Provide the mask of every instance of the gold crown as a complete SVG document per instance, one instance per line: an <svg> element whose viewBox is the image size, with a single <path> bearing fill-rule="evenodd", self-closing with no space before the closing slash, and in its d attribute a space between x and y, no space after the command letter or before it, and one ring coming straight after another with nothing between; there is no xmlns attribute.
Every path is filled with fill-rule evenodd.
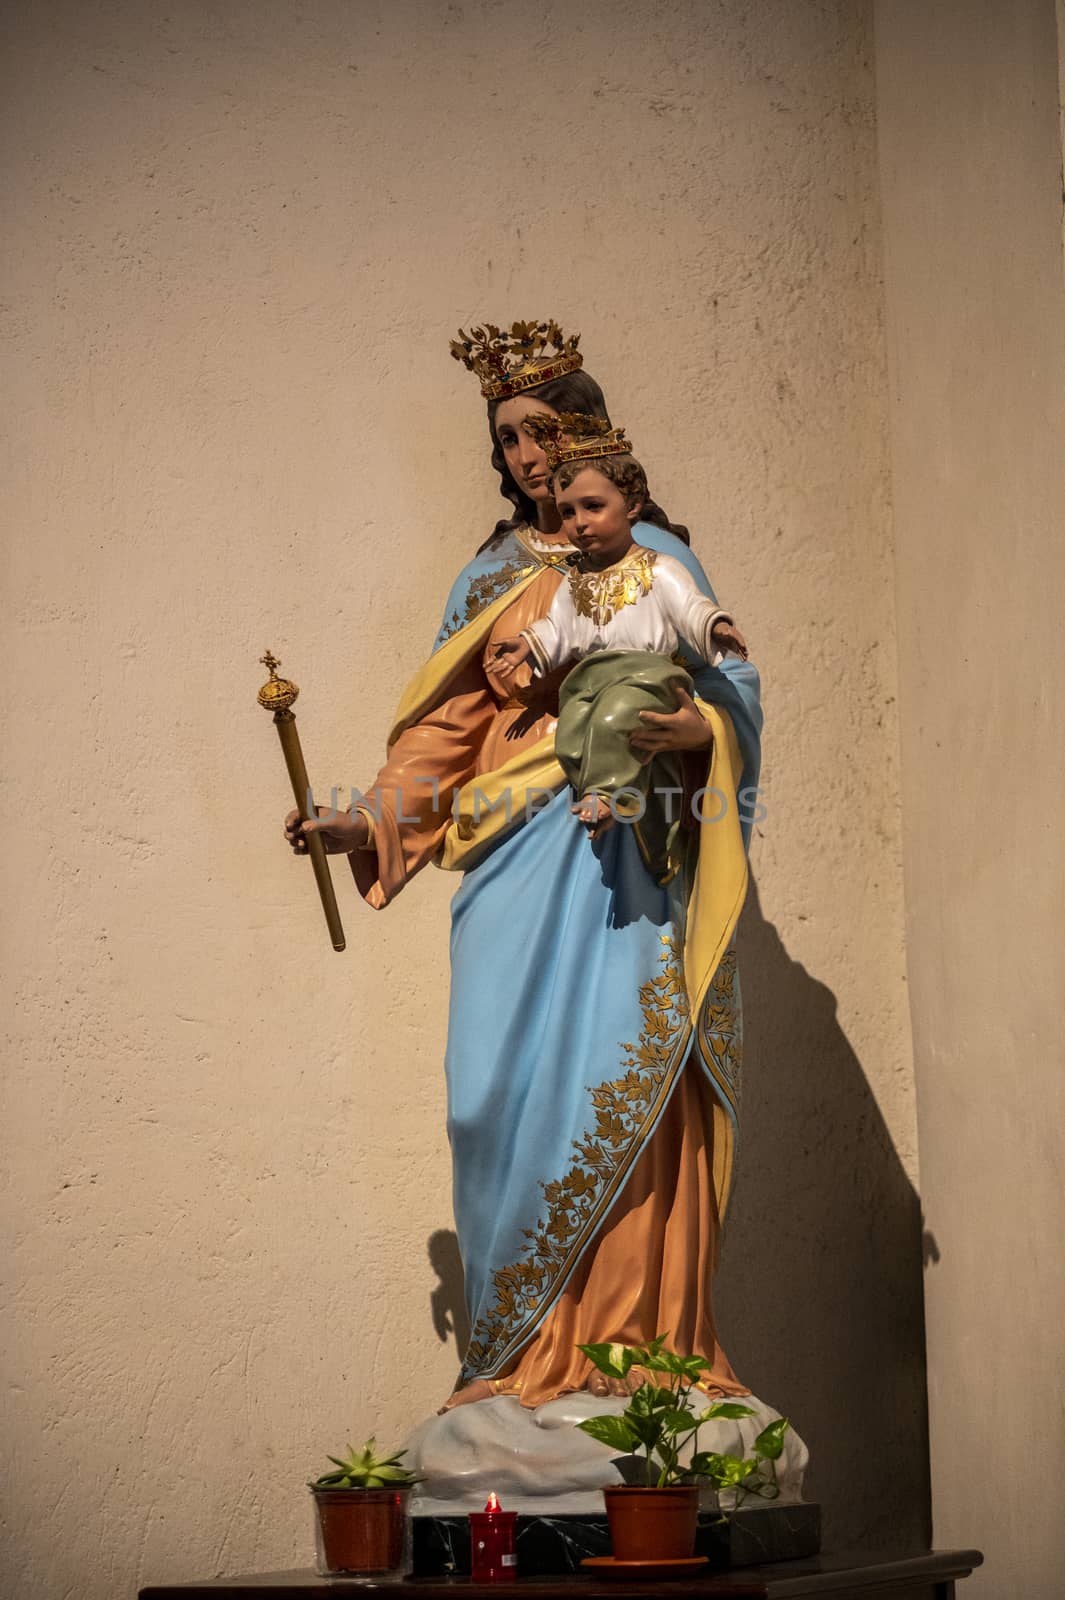
<svg viewBox="0 0 1065 1600"><path fill-rule="evenodd" d="M549 471L553 473L561 464L581 460L589 460L617 454L631 454L632 447L622 427L612 428L605 420L581 413L566 412L557 415L537 412L522 419L522 426L544 450Z"/></svg>
<svg viewBox="0 0 1065 1600"><path fill-rule="evenodd" d="M553 380L581 367L584 359L578 348L580 334L565 336L557 322L516 322L511 325L509 334L489 323L466 332L459 328L459 338L450 343L451 355L479 377L482 395L490 400L504 399Z"/></svg>

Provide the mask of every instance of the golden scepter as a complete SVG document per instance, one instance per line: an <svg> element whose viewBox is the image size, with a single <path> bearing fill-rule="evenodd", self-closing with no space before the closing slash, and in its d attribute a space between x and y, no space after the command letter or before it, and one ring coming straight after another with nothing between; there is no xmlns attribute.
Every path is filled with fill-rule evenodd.
<svg viewBox="0 0 1065 1600"><path fill-rule="evenodd" d="M258 703L273 715L301 821L311 821L314 815L310 807L310 787L294 715L290 708L300 692L295 683L277 676L279 661L269 649L260 660L269 669L270 677L258 692ZM320 835L316 832L304 836L313 868L333 948L343 952L346 944L325 849Z"/></svg>

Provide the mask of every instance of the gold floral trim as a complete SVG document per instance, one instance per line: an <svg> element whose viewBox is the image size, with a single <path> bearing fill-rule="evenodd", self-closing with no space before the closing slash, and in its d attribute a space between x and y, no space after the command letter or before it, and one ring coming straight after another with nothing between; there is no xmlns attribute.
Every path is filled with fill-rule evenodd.
<svg viewBox="0 0 1065 1600"><path fill-rule="evenodd" d="M578 615L588 617L599 627L609 623L617 611L634 604L652 589L656 552L634 546L632 551L614 566L604 571L583 572L574 568L568 575L574 608Z"/></svg>
<svg viewBox="0 0 1065 1600"><path fill-rule="evenodd" d="M514 529L518 542L545 566L556 567L564 566L577 559L578 553L575 546L568 542L550 544L538 538L535 531L525 523Z"/></svg>
<svg viewBox="0 0 1065 1600"><path fill-rule="evenodd" d="M464 614L455 609L440 629L437 639L438 646L471 622L519 581L534 570L533 564L517 556L496 570L480 575L472 580L466 594Z"/></svg>
<svg viewBox="0 0 1065 1600"><path fill-rule="evenodd" d="M624 1043L623 1076L589 1089L595 1116L594 1129L572 1144L577 1159L563 1178L541 1184L548 1213L534 1228L522 1230L527 1241L518 1260L492 1273L495 1304L473 1329L463 1370L465 1378L490 1375L515 1353L516 1342L539 1320L548 1300L562 1285L601 1216L627 1174L652 1122L657 1118L690 1035L689 1007L684 986L682 948L671 935L662 935L661 971L638 990L644 1025L638 1043Z"/></svg>
<svg viewBox="0 0 1065 1600"><path fill-rule="evenodd" d="M455 608L442 625L435 642L436 649L471 622L519 581L534 572L537 567L562 568L576 557L576 550L569 544L547 547L536 544L531 529L523 524L511 530L522 550L527 551L527 556L516 555L496 569L472 579L467 590L463 611Z"/></svg>
<svg viewBox="0 0 1065 1600"><path fill-rule="evenodd" d="M729 949L723 956L700 1011L697 1030L697 1040L700 1055L734 1121L738 1106L740 1073L742 1061L742 1027L741 1014L736 993L737 965L735 949Z"/></svg>

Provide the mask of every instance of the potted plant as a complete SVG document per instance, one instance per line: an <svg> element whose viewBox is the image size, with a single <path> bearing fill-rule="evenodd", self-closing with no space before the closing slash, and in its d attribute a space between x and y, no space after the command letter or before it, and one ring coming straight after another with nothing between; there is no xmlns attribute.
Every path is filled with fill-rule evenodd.
<svg viewBox="0 0 1065 1600"><path fill-rule="evenodd" d="M589 1417L576 1426L616 1451L624 1485L603 1489L615 1560L666 1561L693 1557L701 1483L718 1492L734 1491L734 1507L751 1495L770 1500L777 1496L776 1463L782 1452L788 1420L782 1417L765 1427L753 1443L753 1455L745 1458L698 1449L698 1429L714 1419L754 1415L751 1408L735 1401L719 1401L697 1406L692 1397L700 1376L713 1366L706 1358L694 1355L681 1356L665 1348L666 1335L660 1335L646 1345L594 1344L578 1346L600 1372L613 1379L625 1380L635 1367L650 1374L631 1392L623 1414Z"/></svg>
<svg viewBox="0 0 1065 1600"><path fill-rule="evenodd" d="M375 1439L370 1438L359 1453L349 1443L347 1459L328 1456L336 1468L308 1485L315 1499L318 1564L319 1574L401 1572L407 1564L408 1503L411 1487L420 1480L400 1464L405 1451L390 1455L378 1454Z"/></svg>

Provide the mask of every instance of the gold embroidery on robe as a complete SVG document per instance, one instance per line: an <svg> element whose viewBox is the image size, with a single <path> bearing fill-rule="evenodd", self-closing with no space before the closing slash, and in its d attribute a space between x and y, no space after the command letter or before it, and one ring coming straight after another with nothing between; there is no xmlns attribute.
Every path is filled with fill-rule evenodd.
<svg viewBox="0 0 1065 1600"><path fill-rule="evenodd" d="M571 1266L596 1224L603 1206L619 1186L661 1107L665 1089L691 1032L680 947L670 935L662 935L661 972L639 988L644 1024L638 1043L624 1043L623 1076L588 1090L595 1114L594 1129L572 1145L577 1158L566 1176L542 1184L548 1215L532 1229L523 1230L527 1241L518 1260L494 1272L495 1305L473 1330L466 1357L467 1368L484 1375L502 1364L510 1346Z"/></svg>
<svg viewBox="0 0 1065 1600"><path fill-rule="evenodd" d="M527 576L535 569L530 562L516 558L497 569L484 574L472 580L467 591L464 615L454 610L438 635L438 644L443 642L474 620L490 605L522 578Z"/></svg>
<svg viewBox="0 0 1065 1600"><path fill-rule="evenodd" d="M549 543L545 540L537 537L536 533L526 525L521 525L514 530L519 544L543 564L557 568L565 566L578 558L578 553L575 547L567 541L563 543Z"/></svg>
<svg viewBox="0 0 1065 1600"><path fill-rule="evenodd" d="M700 1353L713 1363L699 1385L711 1397L750 1393L733 1370L719 1340L713 1312L711 1282L716 1264L721 1232L714 1185L714 1143L719 1134L720 1109L715 1089L690 1054L650 1139L646 1141L604 1227L597 1232L527 1345L506 1364L507 1372L490 1380L493 1392L515 1395L530 1410L585 1387L592 1366L577 1346L607 1339L629 1344L641 1344L660 1330L669 1329L674 1349Z"/></svg>
<svg viewBox="0 0 1065 1600"><path fill-rule="evenodd" d="M700 1013L697 1031L699 1054L722 1098L735 1114L737 1109L742 1052L742 1030L734 996L736 969L736 953L730 949L722 958Z"/></svg>
<svg viewBox="0 0 1065 1600"><path fill-rule="evenodd" d="M578 615L588 617L599 627L609 623L618 611L629 605L633 605L653 588L653 570L657 553L634 545L632 551L616 565L604 571L581 572L575 569L568 574L574 609Z"/></svg>
<svg viewBox="0 0 1065 1600"><path fill-rule="evenodd" d="M530 528L523 524L512 530L518 544L533 559L524 561L521 556L515 556L498 568L471 580L466 593L464 611L454 609L442 626L436 640L437 648L474 620L513 585L533 572L536 567L560 568L576 557L576 550L568 543L551 545L538 541Z"/></svg>

